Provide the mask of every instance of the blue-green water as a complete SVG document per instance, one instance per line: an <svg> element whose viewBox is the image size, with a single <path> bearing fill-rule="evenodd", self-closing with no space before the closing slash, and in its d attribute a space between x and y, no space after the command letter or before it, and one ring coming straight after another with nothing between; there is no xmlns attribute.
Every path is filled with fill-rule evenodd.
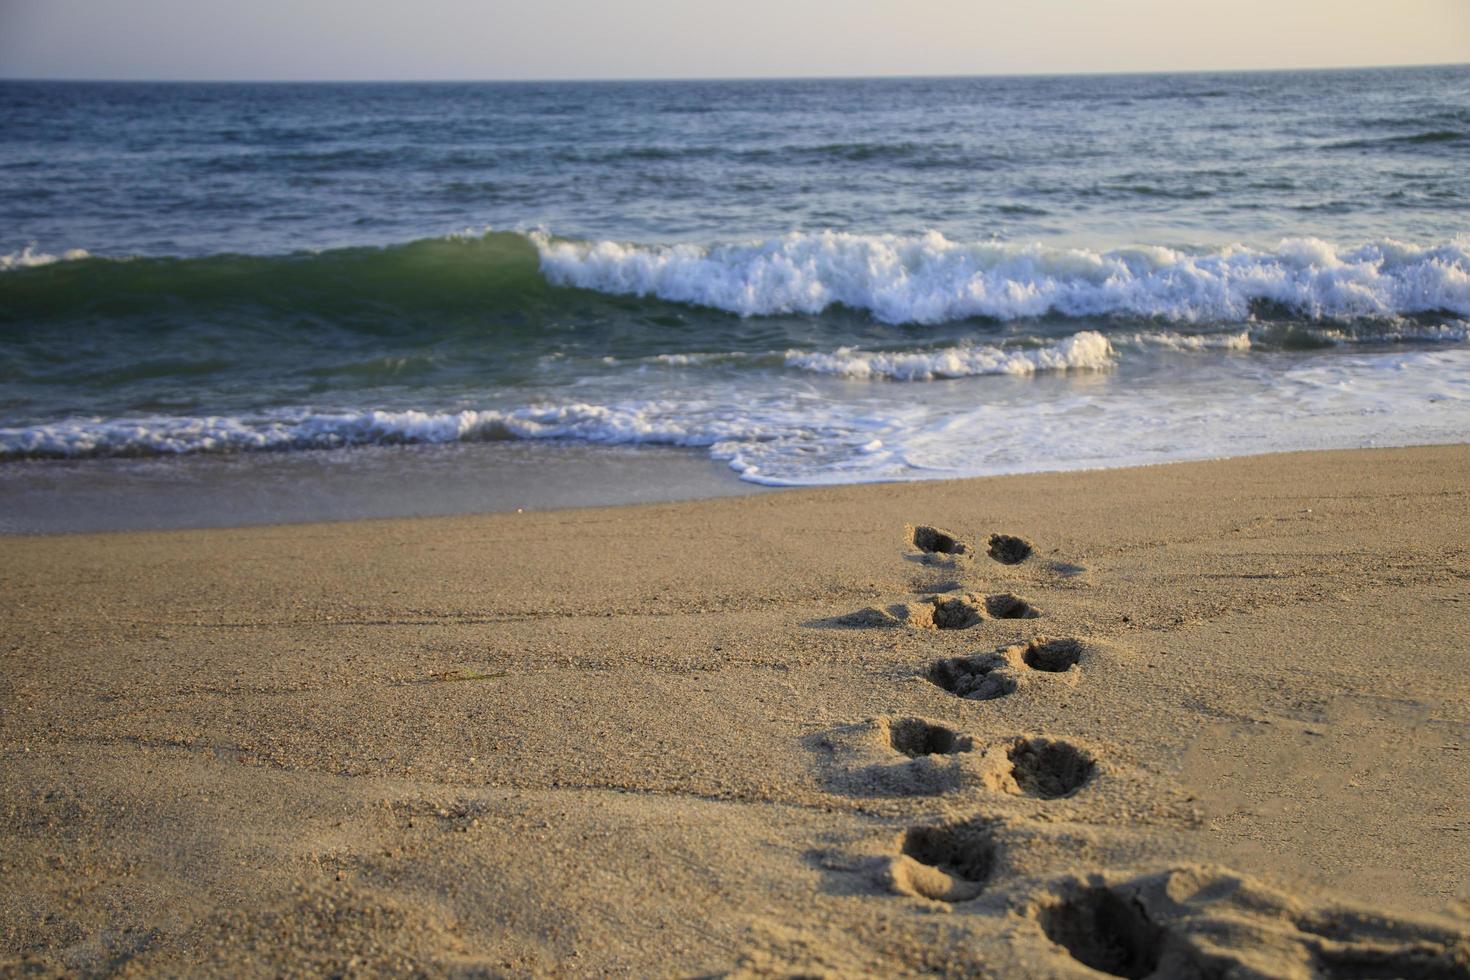
<svg viewBox="0 0 1470 980"><path fill-rule="evenodd" d="M1470 421L1470 67L1358 71L1089 77L567 84L199 85L0 83L0 467L36 466L43 459L303 451L390 443L549 439L699 447L754 482L812 484L1107 465L1298 448L1464 440Z"/></svg>

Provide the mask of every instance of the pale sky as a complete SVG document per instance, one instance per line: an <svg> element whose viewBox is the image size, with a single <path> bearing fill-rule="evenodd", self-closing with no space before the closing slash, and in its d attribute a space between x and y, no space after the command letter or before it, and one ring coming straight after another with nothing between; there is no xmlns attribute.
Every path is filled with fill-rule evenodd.
<svg viewBox="0 0 1470 980"><path fill-rule="evenodd" d="M139 79L481 79L917 75L1278 68L1470 62L1470 0L522 0L16 0L0 0L0 77Z"/></svg>

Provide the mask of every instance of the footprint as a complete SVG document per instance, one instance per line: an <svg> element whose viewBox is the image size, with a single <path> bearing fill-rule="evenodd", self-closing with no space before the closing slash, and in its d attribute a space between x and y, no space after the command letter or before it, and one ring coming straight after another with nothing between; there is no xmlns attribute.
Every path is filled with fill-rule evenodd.
<svg viewBox="0 0 1470 980"><path fill-rule="evenodd" d="M1039 617L1041 612L1025 600L1013 594L1007 593L985 597L972 594L931 596L927 602L897 603L881 608L873 606L809 624L861 628L897 627L905 625L921 629L953 630L970 628L991 619L1018 619Z"/></svg>
<svg viewBox="0 0 1470 980"><path fill-rule="evenodd" d="M922 552L929 554L957 555L966 553L967 549L966 545L950 532L926 525L919 525L912 528L911 539L913 546Z"/></svg>
<svg viewBox="0 0 1470 980"><path fill-rule="evenodd" d="M983 622L982 606L975 596L966 595L955 597L934 597L931 617L933 625L936 629L965 629Z"/></svg>
<svg viewBox="0 0 1470 980"><path fill-rule="evenodd" d="M986 785L988 757L977 753L974 739L944 725L921 718L880 716L863 722L840 726L814 734L803 741L816 753L816 774L830 792L868 798L908 798L938 795Z"/></svg>
<svg viewBox="0 0 1470 980"><path fill-rule="evenodd" d="M979 895L993 876L997 860L997 851L991 822L982 818L956 824L914 827L905 832L901 840L901 854L890 866L891 881L895 889L901 893L949 903L965 901Z"/></svg>
<svg viewBox="0 0 1470 980"><path fill-rule="evenodd" d="M986 612L989 616L996 619L1026 619L1037 618L1041 615L1039 610L1023 599L1011 593L1004 593L988 596L985 601Z"/></svg>
<svg viewBox="0 0 1470 980"><path fill-rule="evenodd" d="M1067 742L1043 737L1017 738L1005 754L1010 767L1007 779L1002 782L1001 788L1008 792L1043 799L1055 799L1073 795L1089 782L1096 772L1096 763L1089 753Z"/></svg>
<svg viewBox="0 0 1470 980"><path fill-rule="evenodd" d="M960 697L972 700L992 700L1014 693L1019 686L1014 674L1015 666L1003 651L986 654L944 659L932 664L927 673L928 679L941 688Z"/></svg>
<svg viewBox="0 0 1470 980"><path fill-rule="evenodd" d="M1025 600L1011 593L1005 593L982 597L972 594L954 597L936 597L932 600L934 608L932 616L934 626L939 629L962 629L977 625L988 617L994 619L1027 619L1040 617L1040 611Z"/></svg>
<svg viewBox="0 0 1470 980"><path fill-rule="evenodd" d="M948 755L971 751L975 745L971 737L958 734L952 729L917 718L894 719L889 724L890 743L893 749L912 758L933 755Z"/></svg>
<svg viewBox="0 0 1470 980"><path fill-rule="evenodd" d="M970 700L990 700L1014 693L1023 683L1032 683L1023 676L1030 672L1066 674L1068 682L1075 683L1081 675L1073 670L1082 661L1086 649L1080 640L1068 638L1039 637L1029 643L1006 646L989 653L944 659L933 662L925 673L926 678L946 691Z"/></svg>
<svg viewBox="0 0 1470 980"><path fill-rule="evenodd" d="M1316 975L1327 980L1365 980L1381 978L1413 977L1428 980L1470 980L1470 937L1462 938L1463 959L1457 962L1447 952L1446 936L1421 933L1391 918L1338 911L1334 913L1296 916L1293 923L1310 953Z"/></svg>
<svg viewBox="0 0 1470 980"><path fill-rule="evenodd" d="M1034 546L1023 537L1001 534L992 534L988 540L987 554L995 561L1008 565L1018 564L1029 558L1034 552Z"/></svg>
<svg viewBox="0 0 1470 980"><path fill-rule="evenodd" d="M1108 975L1132 978L1151 977L1310 976L1327 980L1381 980L1410 977L1437 980L1470 980L1470 935L1459 929L1426 920L1402 918L1376 911L1330 906L1302 911L1303 901L1220 867L1186 866L1113 883L1101 874L1069 880L1031 912L1045 938L1077 962Z"/></svg>
<svg viewBox="0 0 1470 980"><path fill-rule="evenodd" d="M1140 902L1128 900L1107 887L1091 887L1060 903L1041 910L1036 918L1047 938L1067 951L1073 959L1097 971L1118 977L1143 978L1157 971L1165 930L1150 919Z"/></svg>
<svg viewBox="0 0 1470 980"><path fill-rule="evenodd" d="M1039 636L1026 645L1021 654L1022 661L1032 669L1045 672L1062 673L1079 664L1083 655L1083 645L1076 639Z"/></svg>

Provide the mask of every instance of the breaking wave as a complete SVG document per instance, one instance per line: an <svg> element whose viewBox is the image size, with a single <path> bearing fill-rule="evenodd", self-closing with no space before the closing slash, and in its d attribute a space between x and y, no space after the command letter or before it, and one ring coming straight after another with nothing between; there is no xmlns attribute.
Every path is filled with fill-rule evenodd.
<svg viewBox="0 0 1470 980"><path fill-rule="evenodd" d="M1246 319L1279 311L1308 319L1387 318L1438 311L1470 316L1470 244L1463 239L1426 248L1389 239L1348 248L1313 239L1288 239L1269 251L1238 245L1200 253L1151 245L1105 251L995 242L957 243L936 232L913 236L826 233L796 233L750 244L650 246L566 240L532 232L544 273L551 284L707 306L744 316L816 314L835 306L864 310L881 322L931 324L973 318L1008 320L1046 316L1089 317L1125 315L1188 323Z"/></svg>
<svg viewBox="0 0 1470 980"><path fill-rule="evenodd" d="M0 319L37 321L86 313L104 305L115 312L166 308L174 317L242 306L343 319L367 315L519 310L576 301L555 287L698 306L747 317L818 314L841 306L889 324L932 324L971 319L1136 317L1180 324L1299 318L1311 320L1395 319L1422 314L1470 315L1470 239L1425 246L1387 240L1347 247L1313 239L1287 239L1269 251L1240 245L1199 252L1152 245L1102 251L1005 242L953 242L935 231L918 236L800 233L745 244L649 245L561 239L541 232L500 232L277 256L228 255L104 259L76 249L57 256L27 248L0 257Z"/></svg>

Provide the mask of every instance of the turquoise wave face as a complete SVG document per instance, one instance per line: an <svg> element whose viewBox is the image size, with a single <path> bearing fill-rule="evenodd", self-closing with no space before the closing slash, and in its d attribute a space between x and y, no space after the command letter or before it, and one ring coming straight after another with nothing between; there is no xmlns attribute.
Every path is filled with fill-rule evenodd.
<svg viewBox="0 0 1470 980"><path fill-rule="evenodd" d="M514 233L415 241L387 248L363 247L278 255L221 254L199 257L74 258L53 262L31 257L0 280L0 322L19 326L76 318L136 324L230 312L266 320L289 315L361 325L372 323L391 329L389 313L412 311L450 317L467 313L531 310L547 292L536 249L528 239Z"/></svg>

